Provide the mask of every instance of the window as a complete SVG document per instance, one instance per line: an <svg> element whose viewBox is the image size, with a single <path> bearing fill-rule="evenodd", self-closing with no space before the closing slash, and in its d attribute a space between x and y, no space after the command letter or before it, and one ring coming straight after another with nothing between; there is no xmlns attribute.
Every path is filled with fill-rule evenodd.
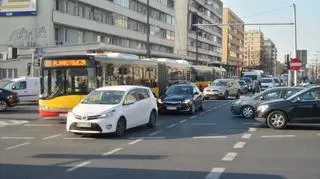
<svg viewBox="0 0 320 179"><path fill-rule="evenodd" d="M12 74L13 70L12 69L8 69L8 78L13 78L13 72Z"/></svg>
<svg viewBox="0 0 320 179"><path fill-rule="evenodd" d="M136 91L138 99L139 100L143 100L149 98L148 91L144 89L140 89Z"/></svg>
<svg viewBox="0 0 320 179"><path fill-rule="evenodd" d="M269 100L278 99L280 96L281 91L279 90L277 91L272 91L266 94L265 93L264 100Z"/></svg>
<svg viewBox="0 0 320 179"><path fill-rule="evenodd" d="M124 104L128 104L130 102L134 102L138 101L136 94L136 91L134 90L132 91L131 91L126 95L125 99Z"/></svg>
<svg viewBox="0 0 320 179"><path fill-rule="evenodd" d="M304 93L301 97L302 101L307 101L320 100L320 89L314 89L310 90Z"/></svg>
<svg viewBox="0 0 320 179"><path fill-rule="evenodd" d="M23 90L27 88L27 84L26 81L22 81L20 82L15 83L12 85L12 89L15 90Z"/></svg>

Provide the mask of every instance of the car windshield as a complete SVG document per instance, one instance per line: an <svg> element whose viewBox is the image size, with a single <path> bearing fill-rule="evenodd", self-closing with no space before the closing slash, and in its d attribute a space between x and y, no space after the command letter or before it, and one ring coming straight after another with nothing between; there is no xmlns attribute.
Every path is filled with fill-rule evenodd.
<svg viewBox="0 0 320 179"><path fill-rule="evenodd" d="M246 75L243 77L250 78L252 80L257 80L257 78L258 80L257 75Z"/></svg>
<svg viewBox="0 0 320 179"><path fill-rule="evenodd" d="M238 83L242 86L246 85L245 81L239 80Z"/></svg>
<svg viewBox="0 0 320 179"><path fill-rule="evenodd" d="M169 87L166 93L168 96L168 94L173 95L171 94L184 95L192 95L193 93L193 87L191 86L175 85L170 87Z"/></svg>
<svg viewBox="0 0 320 179"><path fill-rule="evenodd" d="M121 101L125 93L125 91L113 91L110 90L106 91L94 91L89 94L81 103L84 104L101 104L112 105L119 104Z"/></svg>
<svg viewBox="0 0 320 179"><path fill-rule="evenodd" d="M262 83L272 83L272 79L268 78L263 78L259 81Z"/></svg>
<svg viewBox="0 0 320 179"><path fill-rule="evenodd" d="M7 88L11 85L9 84L12 84L15 82L8 80L3 80L1 81L0 82L0 87L2 88L9 89Z"/></svg>
<svg viewBox="0 0 320 179"><path fill-rule="evenodd" d="M251 83L253 81L249 78L242 78L239 80L242 80L246 82L247 83Z"/></svg>
<svg viewBox="0 0 320 179"><path fill-rule="evenodd" d="M227 81L225 80L217 80L213 81L214 82L210 85L213 86L227 86Z"/></svg>

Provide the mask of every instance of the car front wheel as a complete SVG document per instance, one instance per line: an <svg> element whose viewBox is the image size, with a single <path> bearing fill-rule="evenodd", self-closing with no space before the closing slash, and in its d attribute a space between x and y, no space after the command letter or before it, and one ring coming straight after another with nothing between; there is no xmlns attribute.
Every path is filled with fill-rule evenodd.
<svg viewBox="0 0 320 179"><path fill-rule="evenodd" d="M155 128L156 127L157 119L157 115L155 111L153 110L150 115L148 124L146 125L151 128Z"/></svg>
<svg viewBox="0 0 320 179"><path fill-rule="evenodd" d="M123 136L126 130L126 122L124 118L120 118L117 123L116 130L116 135L120 137Z"/></svg>
<svg viewBox="0 0 320 179"><path fill-rule="evenodd" d="M247 118L245 119L253 118L254 114L254 110L252 106L245 106L241 109L241 113L242 117Z"/></svg>
<svg viewBox="0 0 320 179"><path fill-rule="evenodd" d="M287 116L281 111L274 111L270 113L267 118L267 124L270 128L277 129L282 129L286 127L288 120Z"/></svg>
<svg viewBox="0 0 320 179"><path fill-rule="evenodd" d="M189 113L192 114L192 115L196 113L196 107L194 103L191 104L193 105L191 105Z"/></svg>

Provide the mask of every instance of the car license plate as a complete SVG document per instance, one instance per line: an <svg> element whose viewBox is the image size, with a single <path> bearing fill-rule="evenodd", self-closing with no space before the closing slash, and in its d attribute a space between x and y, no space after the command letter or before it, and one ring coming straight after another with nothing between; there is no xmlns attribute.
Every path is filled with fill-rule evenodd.
<svg viewBox="0 0 320 179"><path fill-rule="evenodd" d="M91 128L91 123L77 123L77 127L84 128Z"/></svg>
<svg viewBox="0 0 320 179"><path fill-rule="evenodd" d="M62 113L58 115L60 116L58 117L67 117L67 113Z"/></svg>
<svg viewBox="0 0 320 179"><path fill-rule="evenodd" d="M165 109L170 110L177 110L177 107L173 106L167 106L167 108Z"/></svg>

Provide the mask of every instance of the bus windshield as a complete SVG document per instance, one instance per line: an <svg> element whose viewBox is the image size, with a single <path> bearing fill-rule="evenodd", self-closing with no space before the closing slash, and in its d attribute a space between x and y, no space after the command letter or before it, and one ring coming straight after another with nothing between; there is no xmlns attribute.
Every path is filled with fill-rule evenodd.
<svg viewBox="0 0 320 179"><path fill-rule="evenodd" d="M48 99L53 98L59 96L76 94L81 95L86 95L90 92L96 88L95 72L93 68L49 68L43 70L43 75L41 81L42 85L41 92L41 99L47 98Z"/></svg>

